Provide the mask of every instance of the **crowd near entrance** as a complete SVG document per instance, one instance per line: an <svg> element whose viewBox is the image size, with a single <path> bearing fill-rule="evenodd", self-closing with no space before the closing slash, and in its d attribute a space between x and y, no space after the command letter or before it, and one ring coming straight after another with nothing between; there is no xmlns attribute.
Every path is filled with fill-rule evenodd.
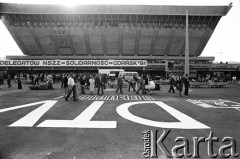
<svg viewBox="0 0 240 159"><path fill-rule="evenodd" d="M123 88L126 87L128 92L133 92L136 94L152 94L154 90L160 90L162 84L170 84L168 93L175 93L175 90L178 90L180 98L182 95L188 96L188 91L190 86L195 84L194 82L208 83L211 82L227 82L227 84L231 84L236 85L238 76L231 72L197 72L197 74L193 76L186 74L180 73L176 74L169 72L165 72L163 71L158 73L149 71L127 71L123 69L99 69L96 71L92 71L94 70L84 72L76 71L46 71L42 70L36 71L5 71L0 73L0 79L1 87L5 87L4 86L6 82L8 88L12 88L12 83L14 82L18 84L18 89L22 89L22 84L30 84L29 88L32 90L43 89L53 89L55 83L60 83L62 89L64 89L65 97L66 102L70 98L77 102L79 95L83 95L88 94L85 92L90 92L89 95L104 95L104 93L107 88L111 88L115 89L116 93L123 93Z"/></svg>

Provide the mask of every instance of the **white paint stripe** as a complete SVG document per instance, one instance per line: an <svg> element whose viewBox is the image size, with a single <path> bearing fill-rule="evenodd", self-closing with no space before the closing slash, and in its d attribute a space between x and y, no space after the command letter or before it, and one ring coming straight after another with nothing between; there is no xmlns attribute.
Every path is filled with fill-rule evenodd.
<svg viewBox="0 0 240 159"><path fill-rule="evenodd" d="M214 108L216 107L209 104L205 103L200 100L193 100L189 99L187 100L186 101L196 105L199 106L206 108Z"/></svg>
<svg viewBox="0 0 240 159"><path fill-rule="evenodd" d="M73 120L77 122L80 121L90 121L91 119L101 106L103 105L104 101L96 101L94 102L89 106L78 116Z"/></svg>
<svg viewBox="0 0 240 159"><path fill-rule="evenodd" d="M97 96L98 95L93 95L89 97L88 100L94 100Z"/></svg>
<svg viewBox="0 0 240 159"><path fill-rule="evenodd" d="M17 121L10 125L8 126L11 127L31 127L40 119L42 115L48 111L57 101L53 101L53 100L51 101L46 101L45 104L44 104L38 108L29 113L28 114Z"/></svg>
<svg viewBox="0 0 240 159"><path fill-rule="evenodd" d="M80 122L74 122L74 120L45 120L45 121L38 125L37 127L47 127L64 128L116 128L117 122L115 121L96 121Z"/></svg>
<svg viewBox="0 0 240 159"><path fill-rule="evenodd" d="M201 123L173 108L167 105L162 102L158 101L143 101L139 102L135 102L125 103L117 107L117 113L121 116L131 121L145 125L150 126L158 127L163 128L167 128L186 129L209 129L209 127ZM128 109L130 106L142 104L151 104L151 103L155 104L162 108L172 115L174 117L180 121L181 122L162 122L154 121L142 118L134 115L130 113Z"/></svg>
<svg viewBox="0 0 240 159"><path fill-rule="evenodd" d="M115 89L106 89L103 91L115 91Z"/></svg>
<svg viewBox="0 0 240 159"><path fill-rule="evenodd" d="M60 96L53 99L59 99L65 96Z"/></svg>
<svg viewBox="0 0 240 159"><path fill-rule="evenodd" d="M16 106L8 108L0 109L0 113L3 112L5 112L13 110L27 107L33 106L47 102L45 101L39 101L41 102L36 102L28 104L20 105L21 106Z"/></svg>
<svg viewBox="0 0 240 159"><path fill-rule="evenodd" d="M103 101L95 101L88 107L78 116L73 120L46 120L38 125L37 127L55 127L74 128L116 128L117 124L117 122L115 121L90 121L95 114L102 105L105 102Z"/></svg>
<svg viewBox="0 0 240 159"><path fill-rule="evenodd" d="M240 111L240 108L234 108L239 111Z"/></svg>
<svg viewBox="0 0 240 159"><path fill-rule="evenodd" d="M225 107L219 106L221 107L214 107L212 108L221 109L230 109L235 108L236 109L240 108L240 107Z"/></svg>
<svg viewBox="0 0 240 159"><path fill-rule="evenodd" d="M240 104L240 103L232 101L220 99L218 100L222 100L224 102L229 102L234 103L238 105Z"/></svg>

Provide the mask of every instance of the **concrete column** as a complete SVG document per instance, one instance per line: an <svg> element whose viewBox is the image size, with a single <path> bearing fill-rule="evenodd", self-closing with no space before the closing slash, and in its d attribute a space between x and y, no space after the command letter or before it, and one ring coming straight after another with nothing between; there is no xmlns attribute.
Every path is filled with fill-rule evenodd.
<svg viewBox="0 0 240 159"><path fill-rule="evenodd" d="M186 10L186 35L185 50L185 68L184 73L189 75L189 40L188 25L189 25L188 22L188 10Z"/></svg>
<svg viewBox="0 0 240 159"><path fill-rule="evenodd" d="M168 60L165 60L165 76L167 79L168 70L169 72L168 65Z"/></svg>

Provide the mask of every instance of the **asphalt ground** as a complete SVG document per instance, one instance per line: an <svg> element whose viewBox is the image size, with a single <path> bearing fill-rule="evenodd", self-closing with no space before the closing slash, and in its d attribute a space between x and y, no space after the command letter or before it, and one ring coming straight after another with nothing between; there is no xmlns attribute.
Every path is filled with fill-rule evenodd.
<svg viewBox="0 0 240 159"><path fill-rule="evenodd" d="M17 90L17 84L13 82L13 86L8 89L6 85L2 85L0 91L0 159L113 159L117 158L130 159L137 159L144 158L143 154L147 141L143 139L144 135L143 132L148 130L156 134L156 130L159 130L156 139L160 139L164 132L170 131L162 142L165 146L169 153L161 151L162 145L156 146L157 152L154 151L158 158L172 158L166 155L175 155L172 151L174 146L189 142L187 147L192 155L191 157L184 156L181 158L197 158L193 153L199 151L199 158L211 158L209 151L207 139L212 131L214 137L219 139L213 143L212 153L218 155L214 158L223 158L221 152L222 146L230 144L235 141L236 145L225 149L224 154L230 154L235 152L240 154L240 85L233 86L231 85L224 88L190 88L189 96L179 97L178 93L168 93L169 85L162 85L160 91L153 91L153 95L143 95L140 93L138 97L134 91L128 92L126 87L123 89L123 93L116 93L114 89L107 87L104 93L105 96L88 96L89 90L86 91L86 96L79 96L80 101L65 101L63 97L65 91L60 88L60 84L55 84L53 90L29 90L29 85L24 85L22 90ZM196 151L196 138L204 137L206 141L199 143L199 147ZM126 108L126 103L137 102L132 105ZM221 141L225 137L231 137L232 140ZM183 147L176 151L179 154L183 153ZM176 139L182 137L182 141L175 141ZM40 101L44 101L42 103L30 104ZM15 107L22 105L26 107ZM229 158L240 158L231 156ZM156 126L150 126L152 124Z"/></svg>

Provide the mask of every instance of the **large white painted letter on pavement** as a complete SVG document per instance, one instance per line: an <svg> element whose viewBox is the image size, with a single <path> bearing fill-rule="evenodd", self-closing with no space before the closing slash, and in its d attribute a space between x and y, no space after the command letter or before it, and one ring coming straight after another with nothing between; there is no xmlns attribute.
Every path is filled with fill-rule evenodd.
<svg viewBox="0 0 240 159"><path fill-rule="evenodd" d="M186 129L209 129L209 127L201 123L173 108L160 101L141 101L139 102L133 102L125 103L117 107L117 113L124 118L137 123L149 126L164 128ZM151 103L155 104L158 106L162 108L173 116L180 121L178 122L162 122L154 121L142 118L132 114L132 113L129 112L128 108L134 105L146 104L150 104Z"/></svg>
<svg viewBox="0 0 240 159"><path fill-rule="evenodd" d="M13 123L14 124L9 125L9 127L31 127L40 119L42 115L48 111L57 101L55 100L47 100L45 101L38 102L22 105L13 107L2 109L1 108L0 112L5 112L22 108L28 107L35 106L39 104L44 104L41 106L29 113L25 116Z"/></svg>
<svg viewBox="0 0 240 159"><path fill-rule="evenodd" d="M73 120L46 120L38 125L37 127L56 127L73 128L116 128L117 122L115 121L90 121L95 114L102 105L103 105L104 101L94 101L90 106L85 109L82 113Z"/></svg>

